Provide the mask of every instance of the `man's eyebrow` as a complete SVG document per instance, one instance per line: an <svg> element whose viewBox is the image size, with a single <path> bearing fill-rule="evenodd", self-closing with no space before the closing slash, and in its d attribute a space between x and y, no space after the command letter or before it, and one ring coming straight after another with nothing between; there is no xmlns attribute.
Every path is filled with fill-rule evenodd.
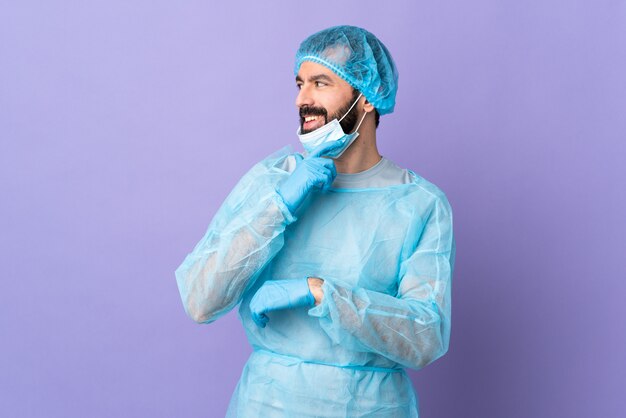
<svg viewBox="0 0 626 418"><path fill-rule="evenodd" d="M317 75L310 76L308 81L310 82L321 81L325 81L329 83L332 83L333 81L330 77L324 74L317 74ZM303 82L302 78L298 75L297 77L296 75L296 82Z"/></svg>
<svg viewBox="0 0 626 418"><path fill-rule="evenodd" d="M311 76L309 80L310 81L314 82L315 81L325 81L331 83L332 81L332 79L328 76L324 74L320 74L312 76Z"/></svg>

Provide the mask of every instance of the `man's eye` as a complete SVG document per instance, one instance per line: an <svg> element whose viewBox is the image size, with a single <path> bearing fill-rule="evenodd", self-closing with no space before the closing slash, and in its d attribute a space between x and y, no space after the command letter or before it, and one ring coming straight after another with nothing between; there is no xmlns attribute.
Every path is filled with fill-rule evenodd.
<svg viewBox="0 0 626 418"><path fill-rule="evenodd" d="M297 89L300 90L301 90L302 85L300 84L296 84Z"/></svg>
<svg viewBox="0 0 626 418"><path fill-rule="evenodd" d="M316 81L316 86L318 87L322 87L326 86L326 83L320 82L321 81Z"/></svg>

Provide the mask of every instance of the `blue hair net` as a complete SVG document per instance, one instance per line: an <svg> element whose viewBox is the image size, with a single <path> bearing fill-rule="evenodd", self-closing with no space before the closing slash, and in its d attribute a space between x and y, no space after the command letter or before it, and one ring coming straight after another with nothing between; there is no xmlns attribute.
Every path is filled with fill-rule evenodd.
<svg viewBox="0 0 626 418"><path fill-rule="evenodd" d="M386 47L372 33L358 27L344 25L328 28L312 35L302 42L296 54L295 74L297 74L303 61L312 61L326 66L363 94L381 115L393 112L398 84L398 73L392 58Z"/></svg>

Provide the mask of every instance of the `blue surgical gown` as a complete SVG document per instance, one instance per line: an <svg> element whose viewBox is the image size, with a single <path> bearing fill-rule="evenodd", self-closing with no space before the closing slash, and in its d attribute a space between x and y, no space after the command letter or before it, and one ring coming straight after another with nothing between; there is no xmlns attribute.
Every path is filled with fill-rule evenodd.
<svg viewBox="0 0 626 418"><path fill-rule="evenodd" d="M403 183L351 188L349 178L339 187L312 191L296 213L290 213L275 189L293 170L291 151L286 147L254 166L238 183L215 215L205 235L176 271L177 281L186 313L198 323L210 323L239 304L239 315L254 350L245 367L229 406L228 417L418 417L417 402L411 382L403 368L420 369L443 355L448 349L451 314L451 285L455 248L452 229L452 214L446 196L435 186L409 170ZM251 318L248 302L265 280L301 279L305 277L323 278L323 301L315 307L270 312L268 326L260 329ZM375 177L369 184L377 184Z"/></svg>

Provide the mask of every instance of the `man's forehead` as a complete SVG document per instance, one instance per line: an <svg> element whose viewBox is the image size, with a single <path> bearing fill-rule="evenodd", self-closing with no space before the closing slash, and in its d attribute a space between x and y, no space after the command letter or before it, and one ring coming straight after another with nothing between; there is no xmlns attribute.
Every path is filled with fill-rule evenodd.
<svg viewBox="0 0 626 418"><path fill-rule="evenodd" d="M332 81L337 82L346 82L338 76L331 70L325 66L314 62L308 61L304 61L301 65L297 74L296 79L300 81L309 80L313 78L318 79L326 78Z"/></svg>

